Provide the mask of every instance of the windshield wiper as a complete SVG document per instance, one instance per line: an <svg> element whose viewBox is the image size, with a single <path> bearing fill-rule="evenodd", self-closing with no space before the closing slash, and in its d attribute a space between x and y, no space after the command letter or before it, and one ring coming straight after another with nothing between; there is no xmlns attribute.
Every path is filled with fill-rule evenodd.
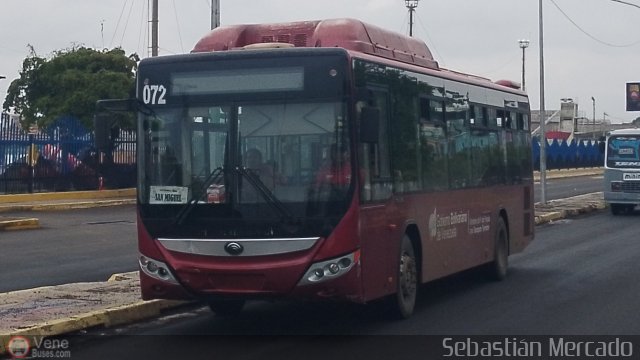
<svg viewBox="0 0 640 360"><path fill-rule="evenodd" d="M266 202L282 215L285 220L289 220L292 219L292 215L284 205L278 198L273 195L272 191L268 189L264 183L252 172L247 170L245 167L240 166L234 168L240 175L246 177L248 181L254 188L258 190L261 195L265 198Z"/></svg>
<svg viewBox="0 0 640 360"><path fill-rule="evenodd" d="M198 200L203 196L210 184L216 182L224 172L224 167L218 167L211 172L204 181L202 185L189 201L180 211L176 216L173 224L181 225L198 202Z"/></svg>

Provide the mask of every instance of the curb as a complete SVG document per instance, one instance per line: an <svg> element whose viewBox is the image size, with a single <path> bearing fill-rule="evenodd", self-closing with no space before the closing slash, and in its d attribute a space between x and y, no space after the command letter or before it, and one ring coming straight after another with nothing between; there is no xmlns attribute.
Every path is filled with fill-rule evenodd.
<svg viewBox="0 0 640 360"><path fill-rule="evenodd" d="M40 228L39 219L35 218L20 218L18 219L0 220L0 231L26 230L29 229L36 229Z"/></svg>
<svg viewBox="0 0 640 360"><path fill-rule="evenodd" d="M97 326L109 327L146 319L160 315L163 310L188 304L190 302L166 300L141 301L140 302L91 312L74 316L64 319L59 319L47 322L30 327L16 330L9 334L0 334L0 355L6 354L6 345L11 337L20 335L25 336L43 337L60 335Z"/></svg>
<svg viewBox="0 0 640 360"><path fill-rule="evenodd" d="M77 209L81 209L112 206L136 204L136 198L132 199L123 199L103 200L75 202L68 202L45 204L12 204L0 206L0 213L4 212L19 211L55 211Z"/></svg>
<svg viewBox="0 0 640 360"><path fill-rule="evenodd" d="M55 192L43 193L17 194L0 195L0 203L18 203L38 201L50 201L74 199L85 200L110 199L127 197L131 197L135 198L136 194L136 188L130 188L128 189L102 190L90 191Z"/></svg>
<svg viewBox="0 0 640 360"><path fill-rule="evenodd" d="M550 201L547 205L540 205L541 209L536 210L535 221L535 225L539 225L592 212L606 209L607 205L604 200L600 191L595 193L579 195L565 199L565 202L560 205L561 209L555 209L558 205L554 205L554 200ZM535 206L539 205L537 202Z"/></svg>
<svg viewBox="0 0 640 360"><path fill-rule="evenodd" d="M556 212L551 212L543 213L540 215L536 215L535 218L535 225L539 225L551 222L562 219L565 217L564 211L554 211Z"/></svg>
<svg viewBox="0 0 640 360"><path fill-rule="evenodd" d="M4 355L7 351L6 347L10 339L14 336L22 336L35 338L60 335L78 331L97 326L110 327L129 323L159 316L165 310L182 306L193 304L193 301L164 300L151 300L147 301L141 300L136 303L116 306L62 318L27 327L10 330L10 333L0 333L0 355ZM119 273L111 275L107 282L113 282L131 280L131 276L138 273L136 271L126 273Z"/></svg>
<svg viewBox="0 0 640 360"><path fill-rule="evenodd" d="M566 169L561 169L545 170L545 178L547 179L568 178L572 177L589 176L599 176L603 175L604 169L601 167L594 168L588 168ZM539 171L534 171L534 182L539 182L541 175Z"/></svg>

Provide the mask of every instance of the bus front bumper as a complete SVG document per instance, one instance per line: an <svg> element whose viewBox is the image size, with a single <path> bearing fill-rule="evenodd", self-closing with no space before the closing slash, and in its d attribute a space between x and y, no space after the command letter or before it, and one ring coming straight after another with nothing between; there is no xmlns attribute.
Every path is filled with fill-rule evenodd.
<svg viewBox="0 0 640 360"><path fill-rule="evenodd" d="M140 261L140 273L142 296L145 300L162 298L182 300L193 299L207 299L219 297L228 297L252 299L294 298L315 299L331 299L363 302L359 251L335 258L311 263L306 256L268 261L264 260L260 261L253 260L239 267L237 261L225 262L191 264L183 262L173 262L171 266L159 261L142 256L146 260ZM149 270L149 263L154 271Z"/></svg>

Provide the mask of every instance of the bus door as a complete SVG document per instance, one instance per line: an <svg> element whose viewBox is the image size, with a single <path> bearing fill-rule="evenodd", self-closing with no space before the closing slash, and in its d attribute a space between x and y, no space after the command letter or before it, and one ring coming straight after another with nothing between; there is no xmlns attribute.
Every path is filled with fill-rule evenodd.
<svg viewBox="0 0 640 360"><path fill-rule="evenodd" d="M368 126L361 122L367 120L362 115L372 108L378 114L377 139L369 139L365 142L361 141L358 146L360 193L360 233L362 256L363 278L365 297L369 299L381 296L395 291L395 278L397 274L396 262L398 257L401 226L398 206L393 199L392 183L389 147L389 123L388 94L384 91L373 91L373 96L367 105L359 104L358 109L358 117L360 126ZM363 110L366 106L370 109Z"/></svg>

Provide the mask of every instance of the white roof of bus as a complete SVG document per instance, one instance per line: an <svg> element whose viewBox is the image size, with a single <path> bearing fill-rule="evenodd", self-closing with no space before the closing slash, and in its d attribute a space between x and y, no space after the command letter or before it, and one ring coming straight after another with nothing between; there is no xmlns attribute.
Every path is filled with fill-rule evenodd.
<svg viewBox="0 0 640 360"><path fill-rule="evenodd" d="M614 130L609 133L609 136L616 135L640 135L640 128L630 128L626 129L620 129Z"/></svg>

